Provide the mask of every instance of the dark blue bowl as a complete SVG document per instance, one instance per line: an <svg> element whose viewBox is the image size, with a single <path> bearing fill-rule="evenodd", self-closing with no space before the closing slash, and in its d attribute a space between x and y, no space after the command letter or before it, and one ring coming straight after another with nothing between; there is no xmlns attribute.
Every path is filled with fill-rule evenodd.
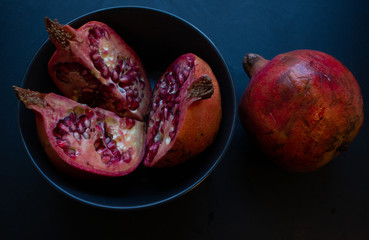
<svg viewBox="0 0 369 240"><path fill-rule="evenodd" d="M236 120L236 93L230 72L221 54L208 37L195 27L186 21L174 15L155 9L139 7L117 7L96 11L80 17L69 23L72 27L78 27L89 21L94 20L104 22L115 30L136 52L142 61L153 84L171 63L180 55L190 52L194 53L206 61L212 68L219 82L222 100L222 111L223 117L219 132L213 144L203 153L178 167L165 169L150 169L141 165L132 173L124 177L95 181L79 180L67 176L58 171L49 161L38 140L35 126L34 113L20 104L18 110L19 128L22 141L33 164L39 173L53 186L65 195L84 203L94 206L113 209L138 209L158 205L179 197L183 195L201 183L216 167L224 155L230 143ZM51 92L59 93L48 74L47 69L47 64L55 49L51 42L47 40L37 52L28 68L23 81L22 87L46 93Z"/></svg>

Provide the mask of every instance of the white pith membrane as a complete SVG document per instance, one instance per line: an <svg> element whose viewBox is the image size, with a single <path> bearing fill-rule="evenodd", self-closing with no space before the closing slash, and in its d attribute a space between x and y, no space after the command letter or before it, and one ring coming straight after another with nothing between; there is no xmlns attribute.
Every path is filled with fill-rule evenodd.
<svg viewBox="0 0 369 240"><path fill-rule="evenodd" d="M180 110L184 100L182 95L187 91L187 86L186 82L194 66L194 62L195 60L193 56L187 56L176 61L169 67L166 73L158 82L155 86L153 93L153 100L148 120L148 127L145 156L144 161L148 162L152 162L156 155L163 149L167 148L168 145L172 144L177 132L180 114Z"/></svg>

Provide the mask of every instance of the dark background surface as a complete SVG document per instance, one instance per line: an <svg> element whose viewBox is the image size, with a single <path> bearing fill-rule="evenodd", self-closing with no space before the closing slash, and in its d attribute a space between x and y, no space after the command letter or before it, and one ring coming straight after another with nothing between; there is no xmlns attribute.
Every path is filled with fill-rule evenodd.
<svg viewBox="0 0 369 240"><path fill-rule="evenodd" d="M83 238L124 239L369 239L369 129L366 118L360 133L348 150L326 166L316 172L300 174L286 172L259 156L238 120L232 143L227 153L215 171L195 189L184 196L161 206L138 211L122 212L99 209L84 205L64 196L51 187L34 169L22 145L18 134L16 112L17 101L11 89L12 85L20 85L27 67L36 51L48 37L44 27L43 17L58 18L61 23L69 22L81 15L106 7L135 5L151 7L172 13L190 22L207 35L219 49L231 70L239 100L249 80L242 68L242 58L248 52L258 53L269 59L280 53L298 49L311 49L323 51L336 57L352 71L360 84L364 100L364 112L368 113L369 71L369 1L270 1L266 0L252 1L142 1L36 1L2 0L0 4L0 63L2 87L0 104L2 111L0 118L3 131L0 147L2 153L0 173L0 233L2 239L79 239Z"/></svg>

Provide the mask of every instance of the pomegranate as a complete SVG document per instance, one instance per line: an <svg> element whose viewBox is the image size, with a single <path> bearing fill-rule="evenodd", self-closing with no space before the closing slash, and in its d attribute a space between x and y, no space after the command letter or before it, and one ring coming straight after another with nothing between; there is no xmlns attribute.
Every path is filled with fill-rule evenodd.
<svg viewBox="0 0 369 240"><path fill-rule="evenodd" d="M146 144L146 150L144 160L144 165L148 167L168 167L177 165L183 162L205 150L213 141L218 131L221 120L221 98L218 83L211 69L207 63L192 53L188 53L181 56L172 63L156 84L153 91L153 96L151 108L148 119L148 126Z"/></svg>
<svg viewBox="0 0 369 240"><path fill-rule="evenodd" d="M68 25L63 25L46 18L45 23L51 41L57 49L48 64L48 71L55 84L59 88L63 95L76 101L87 104L92 107L98 107L112 111L121 116L129 116L139 120L143 120L148 111L151 97L151 88L146 73L140 60L133 50L128 46L116 32L105 24L100 22L94 21L88 22L76 30Z"/></svg>
<svg viewBox="0 0 369 240"><path fill-rule="evenodd" d="M125 175L133 171L143 159L145 135L145 123L128 117L120 117L114 113L100 108L91 108L84 104L80 104L70 99L53 93L45 94L16 87L14 87L15 92L19 100L24 103L26 107L32 110L36 113L36 124L39 137L42 145L51 161L59 168L65 172L74 175L88 175L121 176Z"/></svg>
<svg viewBox="0 0 369 240"><path fill-rule="evenodd" d="M256 139L264 151L270 156L273 161L287 170L301 172L314 171L325 165L347 148L357 135L363 123L363 101L359 85L351 72L341 63L330 55L318 51L308 50L298 50L281 54L269 61L256 54L247 54L243 60L244 68L251 80L241 99L239 107L240 119L244 126Z"/></svg>

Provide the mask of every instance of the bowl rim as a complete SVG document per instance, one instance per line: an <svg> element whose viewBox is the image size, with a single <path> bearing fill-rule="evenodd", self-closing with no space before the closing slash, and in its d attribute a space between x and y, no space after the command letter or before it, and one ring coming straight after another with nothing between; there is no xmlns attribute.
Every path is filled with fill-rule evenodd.
<svg viewBox="0 0 369 240"><path fill-rule="evenodd" d="M231 97L234 106L233 110L231 126L227 140L221 153L216 160L206 172L197 180L184 189L168 196L166 196L159 200L150 203L142 204L137 204L126 206L120 205L120 206L98 203L82 198L58 185L49 177L44 172L38 165L31 154L25 141L21 128L20 110L21 104L18 100L17 113L17 121L18 133L24 148L33 165L36 170L53 188L62 193L67 197L89 206L106 209L115 210L131 210L144 209L165 204L184 195L192 190L205 180L218 165L226 153L231 143L236 125L237 111L237 95L231 72L223 56L213 42L200 30L195 26L186 20L176 15L160 9L150 7L133 5L131 6L117 6L98 9L84 14L71 20L67 24L71 24L83 18L96 13L118 9L134 9L143 10L156 13L157 14L162 14L178 20L198 32L214 49L224 66L230 81L231 90L233 93ZM31 59L24 73L21 85L23 87L33 62L37 59L41 51L50 40L46 39L37 50Z"/></svg>

